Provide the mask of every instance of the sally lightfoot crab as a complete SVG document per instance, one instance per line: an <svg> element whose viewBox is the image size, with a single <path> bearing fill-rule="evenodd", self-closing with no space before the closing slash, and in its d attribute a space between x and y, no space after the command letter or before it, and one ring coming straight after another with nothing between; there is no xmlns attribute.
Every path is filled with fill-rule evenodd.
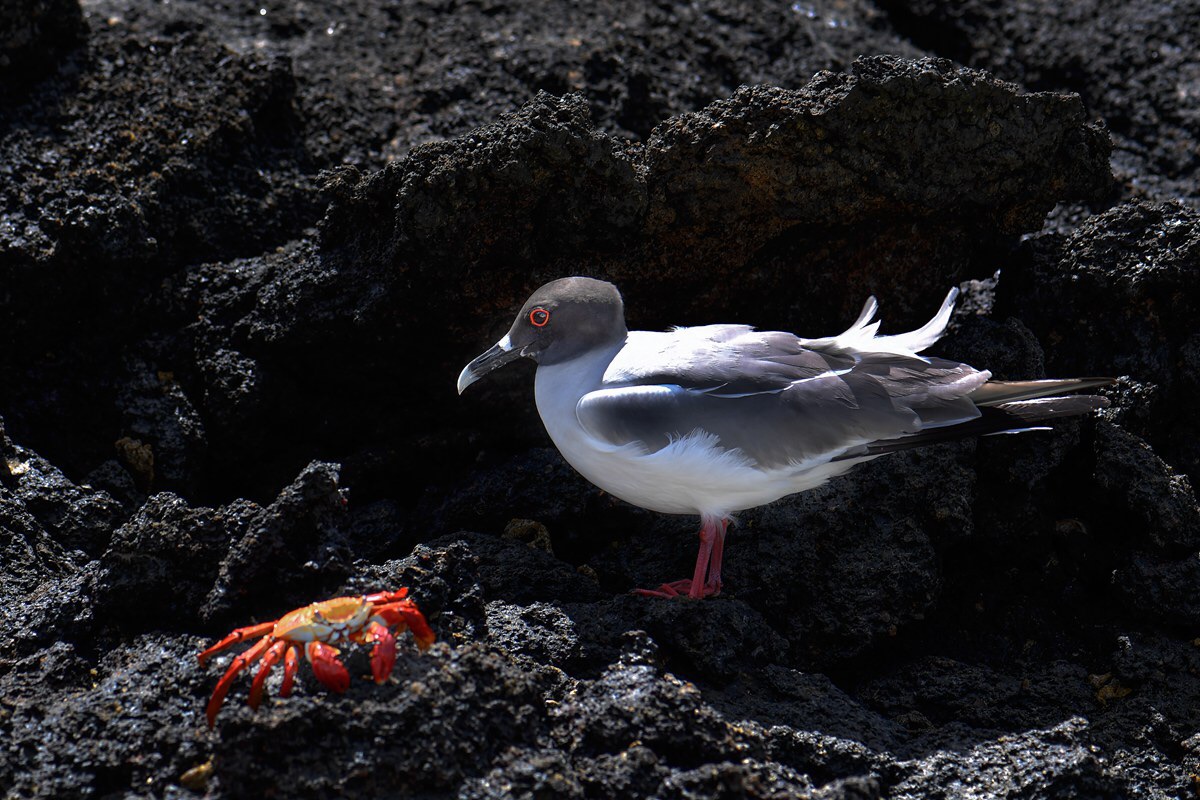
<svg viewBox="0 0 1200 800"><path fill-rule="evenodd" d="M339 597L319 602L291 611L275 621L239 628L197 656L202 666L216 653L245 640L261 637L252 647L235 657L216 687L206 709L207 722L211 728L235 677L255 661L262 660L252 682L248 703L256 710L261 701L267 677L276 663L283 659L284 673L279 696L289 697L299 664L298 650L302 646L317 679L338 694L347 690L350 680L349 673L339 659L339 645L372 643L371 666L375 681L382 684L391 673L396 657L396 634L409 629L421 650L427 649L436 638L415 603L407 597L407 588L394 591L358 596Z"/></svg>

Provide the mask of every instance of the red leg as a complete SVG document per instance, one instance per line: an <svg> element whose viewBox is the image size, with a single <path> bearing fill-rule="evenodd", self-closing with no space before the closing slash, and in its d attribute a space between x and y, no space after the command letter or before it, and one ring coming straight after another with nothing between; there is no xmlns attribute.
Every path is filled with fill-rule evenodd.
<svg viewBox="0 0 1200 800"><path fill-rule="evenodd" d="M287 648L284 659L284 674L279 693L280 697L289 697L292 691L294 678L299 668L299 661L296 646L292 645Z"/></svg>
<svg viewBox="0 0 1200 800"><path fill-rule="evenodd" d="M700 546L692 578L662 584L657 590L637 589L633 592L641 596L667 598L676 597L686 593L689 598L696 599L719 593L720 589L720 563L723 552L724 536L726 521L721 518L702 516L700 533ZM715 563L714 577L706 578L710 570L710 563Z"/></svg>
<svg viewBox="0 0 1200 800"><path fill-rule="evenodd" d="M201 666L212 656L222 650L244 640L264 636L271 633L276 622L273 621L236 629L220 641L198 654L198 659Z"/></svg>
<svg viewBox="0 0 1200 800"><path fill-rule="evenodd" d="M722 587L722 581L721 574L725 539L729 522L729 518L724 518L719 521L716 531L716 537L709 566L706 588L710 594L719 594Z"/></svg>
<svg viewBox="0 0 1200 800"><path fill-rule="evenodd" d="M709 520L702 518L702 526L699 533L700 539L700 545L688 595L692 599L698 599L704 596L705 583L708 566L714 548L716 536L715 526L710 526Z"/></svg>
<svg viewBox="0 0 1200 800"><path fill-rule="evenodd" d="M259 657L272 643L272 637L266 636L252 647L234 658L230 666L219 681L209 702L206 709L206 716L210 729L214 726L216 716L219 711L235 677L251 663Z"/></svg>
<svg viewBox="0 0 1200 800"><path fill-rule="evenodd" d="M266 680L275 665L282 657L288 646L287 641L279 640L270 646L262 657L260 665L252 683L248 701L251 708L256 710L260 705Z"/></svg>

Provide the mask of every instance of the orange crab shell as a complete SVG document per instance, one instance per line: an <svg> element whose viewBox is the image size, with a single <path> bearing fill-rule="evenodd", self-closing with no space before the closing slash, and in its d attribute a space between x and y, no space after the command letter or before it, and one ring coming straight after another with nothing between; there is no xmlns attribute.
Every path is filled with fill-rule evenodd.
<svg viewBox="0 0 1200 800"><path fill-rule="evenodd" d="M217 685L206 710L209 728L215 723L215 718L236 675L259 659L261 664L253 680L248 702L255 710L261 701L267 676L278 661L284 660L284 675L279 696L288 697L299 665L298 646L302 645L316 677L322 684L340 694L349 687L350 675L338 658L340 645L348 643L374 643L371 658L373 677L380 684L390 675L395 659L395 633L410 630L420 650L426 650L436 638L415 603L407 597L407 589L359 596L336 597L293 610L277 620L237 629L198 655L201 666L214 654L244 640L261 636L259 641L235 658Z"/></svg>
<svg viewBox="0 0 1200 800"><path fill-rule="evenodd" d="M285 639L296 642L316 641L334 644L349 637L363 628L370 617L374 606L370 603L364 602L362 597L340 597L318 602L289 612L275 622L270 635L278 639Z"/></svg>

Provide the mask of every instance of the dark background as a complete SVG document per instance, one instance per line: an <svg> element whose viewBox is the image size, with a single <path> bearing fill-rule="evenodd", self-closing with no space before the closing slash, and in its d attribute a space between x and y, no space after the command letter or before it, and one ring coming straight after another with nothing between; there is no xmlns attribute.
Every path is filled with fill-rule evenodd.
<svg viewBox="0 0 1200 800"><path fill-rule="evenodd" d="M1200 61L1200 5L1193 2L594 2L170 2L2 0L0 22L0 781L5 797L436 797L1195 797L1200 755L1200 513L1191 484L1200 476ZM624 291L631 328L741 321L817 337L844 329L869 293L881 299L885 334L925 322L951 284L966 289L948 336L931 351L1010 377L1119 375L1110 410L1045 433L950 444L883 458L821 488L741 515L729 538L723 595L701 602L635 599L627 590L690 573L697 521L635 510L585 484L549 446L532 403L532 365L512 366L456 397L457 370L501 335L532 288L568 273L610 278ZM194 653L229 630L325 597L408 585L441 638L427 655L403 646L393 683L372 685L362 651L347 654L354 684L343 698L325 693L304 666L296 695L250 712L239 680L211 734L202 709L226 661L200 669Z"/></svg>

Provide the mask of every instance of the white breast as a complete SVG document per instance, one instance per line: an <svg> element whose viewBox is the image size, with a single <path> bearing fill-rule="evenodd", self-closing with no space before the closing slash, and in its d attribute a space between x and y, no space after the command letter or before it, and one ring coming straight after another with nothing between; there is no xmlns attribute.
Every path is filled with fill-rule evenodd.
<svg viewBox="0 0 1200 800"><path fill-rule="evenodd" d="M567 462L593 484L626 502L662 513L714 515L721 517L776 500L783 496L814 487L849 469L856 462L848 461L763 471L750 463L738 449L725 450L714 435L699 430L649 454L639 443L615 446L589 435L580 424L575 409L582 395L601 388L605 372L619 347L554 365L538 367L535 383L536 404L548 433Z"/></svg>

